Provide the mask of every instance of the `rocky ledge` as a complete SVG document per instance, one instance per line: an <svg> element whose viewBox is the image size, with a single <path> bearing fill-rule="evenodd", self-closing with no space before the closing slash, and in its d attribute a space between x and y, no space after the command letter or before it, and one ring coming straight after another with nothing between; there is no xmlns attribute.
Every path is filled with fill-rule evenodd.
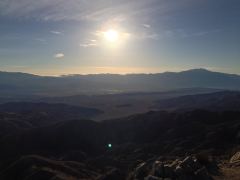
<svg viewBox="0 0 240 180"><path fill-rule="evenodd" d="M160 158L153 160L149 160L149 162L144 162L138 165L131 174L128 179L129 180L184 180L209 180L213 179L212 176L213 175L218 173L218 167L216 162L212 159L210 160L204 156L196 155L198 156L188 156L183 159L178 159L171 161L165 161L161 158Z"/></svg>

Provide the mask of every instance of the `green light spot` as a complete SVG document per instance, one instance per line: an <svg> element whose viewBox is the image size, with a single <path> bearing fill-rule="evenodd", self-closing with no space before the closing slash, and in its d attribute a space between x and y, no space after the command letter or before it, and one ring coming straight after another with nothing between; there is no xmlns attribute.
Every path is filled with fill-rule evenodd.
<svg viewBox="0 0 240 180"><path fill-rule="evenodd" d="M112 144L108 144L108 147L111 148L112 148Z"/></svg>

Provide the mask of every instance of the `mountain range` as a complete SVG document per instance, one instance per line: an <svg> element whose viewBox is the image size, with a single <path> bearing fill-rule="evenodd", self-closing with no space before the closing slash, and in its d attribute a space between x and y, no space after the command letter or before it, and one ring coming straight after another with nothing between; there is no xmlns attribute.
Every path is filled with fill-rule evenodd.
<svg viewBox="0 0 240 180"><path fill-rule="evenodd" d="M240 76L238 75L214 72L204 69L193 69L188 71L176 72L169 72L153 74L128 74L124 75L114 74L101 74L79 75L69 75L56 77L46 76L40 76L24 73L4 72L0 72L0 90L1 98L15 97L16 98L40 96L63 96L85 94L108 94L132 92L155 92L186 88L194 88L198 87L205 88L216 88L221 89L236 90L240 89Z"/></svg>

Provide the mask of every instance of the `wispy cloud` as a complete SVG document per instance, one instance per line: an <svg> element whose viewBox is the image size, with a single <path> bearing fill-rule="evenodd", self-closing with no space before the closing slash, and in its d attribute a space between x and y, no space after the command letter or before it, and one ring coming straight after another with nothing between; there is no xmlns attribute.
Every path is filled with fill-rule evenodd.
<svg viewBox="0 0 240 180"><path fill-rule="evenodd" d="M140 40L144 40L148 39L153 40L157 40L161 37L160 36L158 33L152 32L143 32L141 33L137 33L133 35L134 38Z"/></svg>
<svg viewBox="0 0 240 180"><path fill-rule="evenodd" d="M159 0L135 0L131 1L127 0L100 0L92 2L93 1L79 0L40 0L36 1L30 0L1 0L0 5L0 14L7 16L14 16L18 18L33 18L41 20L51 21L68 20L96 19L106 19L110 13L112 17L119 17L123 18L125 15L129 14L133 15L137 13L146 13L146 7L150 6L151 2L159 2ZM152 10L154 7L149 8Z"/></svg>
<svg viewBox="0 0 240 180"><path fill-rule="evenodd" d="M33 40L43 43L47 43L47 40L43 38L36 38Z"/></svg>
<svg viewBox="0 0 240 180"><path fill-rule="evenodd" d="M63 35L63 32L57 31L50 31L50 33L57 35Z"/></svg>
<svg viewBox="0 0 240 180"><path fill-rule="evenodd" d="M221 29L217 29L201 31L190 32L183 29L175 29L171 30L166 30L163 32L161 34L160 38L187 38L196 37L205 36L210 34L217 33L222 31Z"/></svg>
<svg viewBox="0 0 240 180"><path fill-rule="evenodd" d="M204 31L189 32L183 29L175 29L171 30L167 30L159 32L154 32L154 30L149 31L149 30L144 31L142 32L136 33L132 36L136 39L143 40L149 39L156 40L168 38L186 38L197 37L206 36L215 33L221 32L221 29L208 30Z"/></svg>
<svg viewBox="0 0 240 180"><path fill-rule="evenodd" d="M84 43L80 44L80 47L88 48L91 47L96 47L98 45L95 43Z"/></svg>
<svg viewBox="0 0 240 180"><path fill-rule="evenodd" d="M209 34L221 32L221 29L215 29L213 30L202 31L186 34L185 37L189 37L200 36L204 36Z"/></svg>
<svg viewBox="0 0 240 180"><path fill-rule="evenodd" d="M64 58L65 55L62 53L58 53L54 55L54 58L59 59Z"/></svg>
<svg viewBox="0 0 240 180"><path fill-rule="evenodd" d="M151 25L147 24L142 24L143 27L147 28L151 28Z"/></svg>

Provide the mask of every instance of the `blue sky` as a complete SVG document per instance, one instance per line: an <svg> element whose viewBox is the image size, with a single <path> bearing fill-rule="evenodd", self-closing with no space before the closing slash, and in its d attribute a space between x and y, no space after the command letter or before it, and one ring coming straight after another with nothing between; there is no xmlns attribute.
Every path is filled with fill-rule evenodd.
<svg viewBox="0 0 240 180"><path fill-rule="evenodd" d="M179 71L194 68L207 68L211 70L240 74L240 1L235 0L113 0L37 0L0 0L0 70L7 71L18 71L46 75L105 73L153 73L167 71ZM110 43L103 35L111 28L118 33L118 40Z"/></svg>

